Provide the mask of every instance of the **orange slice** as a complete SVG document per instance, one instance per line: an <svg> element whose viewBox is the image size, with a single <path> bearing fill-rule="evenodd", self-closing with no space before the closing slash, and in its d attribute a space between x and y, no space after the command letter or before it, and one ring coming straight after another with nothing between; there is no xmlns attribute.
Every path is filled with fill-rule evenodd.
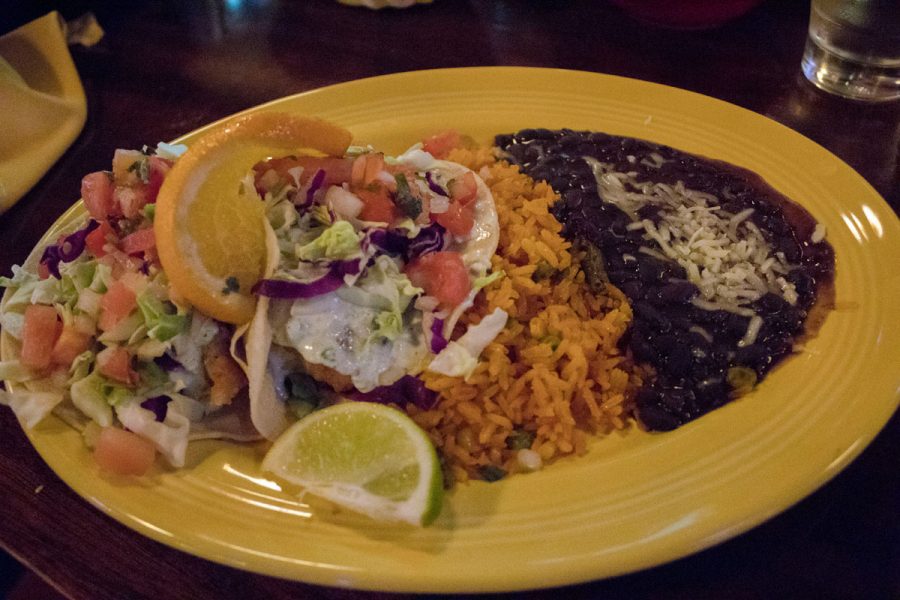
<svg viewBox="0 0 900 600"><path fill-rule="evenodd" d="M158 195L154 225L157 246L162 267L175 291L204 313L224 322L243 324L252 318L256 301L250 290L263 274L266 256L263 204L254 189L245 190L242 184L255 163L263 159L300 153L310 149L329 155L342 156L352 140L349 131L320 119L273 112L260 112L233 119L196 140L168 173Z"/></svg>

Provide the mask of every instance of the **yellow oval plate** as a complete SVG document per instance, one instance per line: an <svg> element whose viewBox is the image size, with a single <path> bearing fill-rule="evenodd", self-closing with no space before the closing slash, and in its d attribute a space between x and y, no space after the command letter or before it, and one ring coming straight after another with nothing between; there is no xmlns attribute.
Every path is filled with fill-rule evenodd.
<svg viewBox="0 0 900 600"><path fill-rule="evenodd" d="M477 68L405 73L346 83L279 100L251 110L275 109L322 116L349 128L357 141L396 153L435 131L453 127L489 144L494 134L526 127L583 128L648 139L752 169L826 225L837 259L837 309L829 315L818 336L769 376L754 393L672 433L649 434L634 430L597 441L585 457L561 461L542 471L491 484L477 482L454 489L439 520L426 530L387 525L288 495L260 472L261 446L206 442L192 446L188 469L154 474L149 484L125 484L100 478L78 434L53 417L28 434L35 448L58 475L89 502L141 534L207 559L270 575L328 585L396 591L494 591L546 587L611 576L660 564L721 542L782 511L826 482L856 457L887 420L898 405L900 338L900 279L895 263L900 254L900 224L890 208L856 172L818 145L765 117L717 100L665 86L600 74L529 68ZM79 217L77 206L60 220L55 230Z"/></svg>

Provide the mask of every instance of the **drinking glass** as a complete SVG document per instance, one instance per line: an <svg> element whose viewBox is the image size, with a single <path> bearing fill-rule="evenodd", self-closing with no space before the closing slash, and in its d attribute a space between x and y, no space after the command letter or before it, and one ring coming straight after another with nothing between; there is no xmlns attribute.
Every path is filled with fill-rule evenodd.
<svg viewBox="0 0 900 600"><path fill-rule="evenodd" d="M880 102L900 99L900 0L812 0L808 37L801 66L805 77L819 88L846 97L866 101Z"/></svg>

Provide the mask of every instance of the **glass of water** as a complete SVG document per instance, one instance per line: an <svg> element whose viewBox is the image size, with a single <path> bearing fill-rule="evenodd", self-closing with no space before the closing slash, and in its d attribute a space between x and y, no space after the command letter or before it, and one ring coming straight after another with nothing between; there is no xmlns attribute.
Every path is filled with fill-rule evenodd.
<svg viewBox="0 0 900 600"><path fill-rule="evenodd" d="M821 89L846 97L865 101L880 102L900 99L900 0L812 0L809 33L801 66L805 77Z"/></svg>

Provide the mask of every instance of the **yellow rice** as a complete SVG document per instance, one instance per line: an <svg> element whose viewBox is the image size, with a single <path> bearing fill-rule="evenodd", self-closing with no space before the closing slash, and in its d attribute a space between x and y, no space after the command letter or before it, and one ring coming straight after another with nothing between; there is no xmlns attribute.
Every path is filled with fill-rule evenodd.
<svg viewBox="0 0 900 600"><path fill-rule="evenodd" d="M494 158L491 148L455 149L448 158L483 174L495 198L500 226L499 246L492 262L493 271L504 270L506 275L486 288L462 324L477 322L498 307L510 314L506 328L485 350L478 366L468 380L427 373L423 375L426 385L440 394L434 409L423 411L410 404L408 410L413 419L429 433L454 481L483 478L485 466L492 465L510 473L524 469L517 459L518 450L506 447L509 435L525 430L534 436L530 449L540 455L544 464L562 456L584 454L589 437L628 427L632 422L632 398L641 380L616 347L631 319L631 309L622 293L610 284L602 295L591 293L571 244L559 235L563 227L548 210L558 197L546 183L533 181L514 166ZM553 278L532 277L539 265L558 271Z"/></svg>

